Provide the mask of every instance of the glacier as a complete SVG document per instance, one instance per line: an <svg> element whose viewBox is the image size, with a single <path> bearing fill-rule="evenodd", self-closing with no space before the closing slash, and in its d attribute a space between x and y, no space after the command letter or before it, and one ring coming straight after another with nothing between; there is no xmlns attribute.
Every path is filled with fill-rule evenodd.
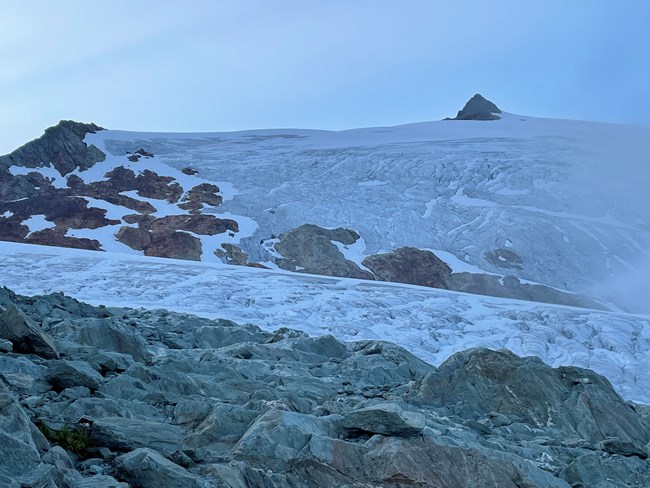
<svg viewBox="0 0 650 488"><path fill-rule="evenodd" d="M86 136L85 143L94 144L113 158L140 146L156 154L156 161L177 170L189 166L197 170L201 180L218 183L225 197L222 205L206 212L246 221L236 241L252 260L266 264L274 258L260 242L308 222L325 228L346 227L359 232L366 248L355 252L361 257L405 246L439 250L486 273L507 274L567 291L599 295L603 299L623 298L627 291L607 287L621 278L650 261L650 198L646 189L650 186L650 128L576 121L545 119L503 113L501 119L487 122L467 121L427 122L394 127L330 131L291 129L260 130L229 133L169 134L104 130ZM521 259L520 266L502 262L494 253L506 248ZM629 304L624 299L619 302L631 309L645 301ZM211 253L204 253L204 259L215 260Z"/></svg>
<svg viewBox="0 0 650 488"><path fill-rule="evenodd" d="M117 253L91 251L5 242L0 247L0 284L22 294L30 295L60 292L95 305L156 309L163 308L210 318L225 318L241 323L248 322L270 331L285 327L303 330L314 336L329 334L346 341L380 339L401 345L422 359L437 366L455 352L474 347L507 348L519 355L538 357L551 366L572 365L591 369L607 378L626 400L650 404L650 315L618 313L489 297L402 284L320 276L203 262L194 262Z"/></svg>

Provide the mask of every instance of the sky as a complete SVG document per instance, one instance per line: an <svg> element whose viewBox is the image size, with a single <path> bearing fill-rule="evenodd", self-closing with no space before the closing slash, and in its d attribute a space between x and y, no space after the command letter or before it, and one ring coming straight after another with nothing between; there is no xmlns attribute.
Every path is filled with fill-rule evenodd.
<svg viewBox="0 0 650 488"><path fill-rule="evenodd" d="M43 130L64 118L96 123L106 128L149 131L200 132L268 128L316 128L337 130L357 127L388 126L454 116L468 98L478 91L505 111L533 116L650 125L650 0L549 0L541 2L514 0L403 1L365 0L113 0L109 2L30 0L4 0L0 22L0 155L42 134Z"/></svg>

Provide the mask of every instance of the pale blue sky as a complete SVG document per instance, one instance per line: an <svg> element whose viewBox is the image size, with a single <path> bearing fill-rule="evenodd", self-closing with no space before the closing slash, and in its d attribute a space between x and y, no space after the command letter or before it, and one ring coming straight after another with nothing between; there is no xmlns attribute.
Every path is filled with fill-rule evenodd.
<svg viewBox="0 0 650 488"><path fill-rule="evenodd" d="M0 18L0 153L5 153L41 134L43 129L61 119L93 121L108 128L157 131L209 131L280 127L337 129L407 123L453 116L469 97L478 91L507 111L529 115L650 125L650 0L383 1L379 0L188 0L183 1L113 0L109 2L5 0Z"/></svg>

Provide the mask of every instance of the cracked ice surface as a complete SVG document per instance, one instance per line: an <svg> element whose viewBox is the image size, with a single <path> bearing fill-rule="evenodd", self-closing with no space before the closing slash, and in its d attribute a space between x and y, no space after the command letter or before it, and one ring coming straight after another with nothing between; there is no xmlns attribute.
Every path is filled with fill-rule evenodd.
<svg viewBox="0 0 650 488"><path fill-rule="evenodd" d="M592 369L608 378L625 399L650 404L650 316L613 313L464 294L408 285L318 276L224 265L11 243L1 243L0 248L0 284L24 294L61 292L96 305L163 308L214 318L221 317L241 323L250 322L270 331L284 326L303 330L313 335L332 334L342 340L380 339L395 342L430 363L438 365L455 352L473 347L507 348L520 355L536 355L551 366L573 365Z"/></svg>

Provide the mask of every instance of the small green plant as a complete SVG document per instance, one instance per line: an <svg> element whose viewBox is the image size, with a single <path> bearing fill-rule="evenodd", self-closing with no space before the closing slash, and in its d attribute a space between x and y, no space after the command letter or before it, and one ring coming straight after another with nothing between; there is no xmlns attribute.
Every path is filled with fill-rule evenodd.
<svg viewBox="0 0 650 488"><path fill-rule="evenodd" d="M51 442L60 446L66 450L74 453L81 457L86 457L88 449L93 448L90 433L90 428L76 426L72 428L64 427L57 431L52 429L43 422L39 420L36 425L46 438Z"/></svg>

